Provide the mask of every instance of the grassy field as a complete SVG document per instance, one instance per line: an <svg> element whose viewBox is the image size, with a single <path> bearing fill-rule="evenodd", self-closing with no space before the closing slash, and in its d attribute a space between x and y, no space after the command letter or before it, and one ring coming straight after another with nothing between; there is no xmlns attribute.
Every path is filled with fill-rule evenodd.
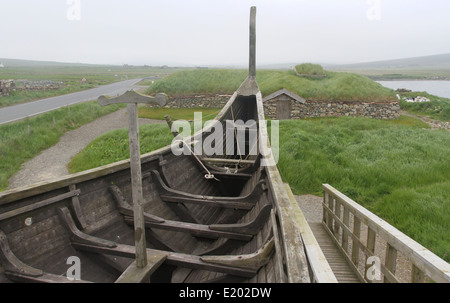
<svg viewBox="0 0 450 303"><path fill-rule="evenodd" d="M431 131L426 124L415 118L403 116L396 120L386 121L364 118L347 117L280 121L280 159L278 165L283 179L290 184L295 194L308 194L322 195L321 184L328 183L389 222L446 260L450 261L450 133L443 131ZM127 130L117 130L100 137L91 143L83 152L76 156L70 165L71 173L129 158ZM143 125L141 129L141 154L168 145L174 138L166 125Z"/></svg>
<svg viewBox="0 0 450 303"><path fill-rule="evenodd" d="M256 74L257 80L263 96L266 96L283 88L285 88L309 100L338 101L366 101L370 102L383 101L395 101L396 97L392 90L385 87L363 76L349 73L326 72L326 77L317 79L305 77L298 77L293 70L285 71L280 71L258 70ZM151 94L162 92L172 96L208 93L227 94L233 93L240 85L246 77L248 72L245 70L225 70L216 69L212 70L199 70L183 71L175 73L157 82L150 86L146 93Z"/></svg>
<svg viewBox="0 0 450 303"><path fill-rule="evenodd" d="M295 194L322 194L321 184L328 183L404 232L446 260L450 259L450 134L445 131L434 131L422 129L428 127L417 119L406 117L392 121L380 121L371 119L343 117L339 118L317 119L280 122L280 153L279 168L284 180L289 183Z"/></svg>
<svg viewBox="0 0 450 303"><path fill-rule="evenodd" d="M31 159L37 155L43 150L50 147L58 142L59 138L66 132L79 127L84 124L94 120L101 116L116 110L124 105L114 105L102 107L96 101L84 103L70 106L70 114L67 107L56 110L28 119L0 126L0 190L7 190L9 178L18 171L23 163ZM55 125L53 122L54 117Z"/></svg>
<svg viewBox="0 0 450 303"><path fill-rule="evenodd" d="M24 79L33 81L42 80L51 80L65 83L60 89L41 91L14 91L9 96L0 98L0 107L8 106L35 100L74 92L112 83L115 82L128 79L141 78L157 75L163 77L180 69L167 69L144 67L101 66L93 65L53 65L51 66L24 66L8 67L0 69L0 79L15 79L13 80ZM81 80L84 76L87 80L86 84L81 85Z"/></svg>

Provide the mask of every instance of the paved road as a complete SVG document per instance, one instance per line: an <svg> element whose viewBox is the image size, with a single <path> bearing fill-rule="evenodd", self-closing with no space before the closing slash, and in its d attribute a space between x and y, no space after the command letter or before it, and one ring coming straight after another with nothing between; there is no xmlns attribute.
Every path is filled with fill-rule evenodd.
<svg viewBox="0 0 450 303"><path fill-rule="evenodd" d="M2 124L18 120L31 116L46 112L65 106L87 101L96 100L99 96L104 95L115 96L118 94L122 94L128 90L132 89L141 79L132 79L98 87L96 88L60 96L48 98L3 108L0 108L0 124Z"/></svg>

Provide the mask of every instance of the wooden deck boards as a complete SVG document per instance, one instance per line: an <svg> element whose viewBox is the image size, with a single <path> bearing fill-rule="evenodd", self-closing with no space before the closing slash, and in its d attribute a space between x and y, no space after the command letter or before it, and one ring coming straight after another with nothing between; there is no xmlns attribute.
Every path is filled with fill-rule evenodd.
<svg viewBox="0 0 450 303"><path fill-rule="evenodd" d="M329 264L339 283L359 283L361 282L350 266L346 261L339 250L335 245L330 237L323 227L322 223L314 223L310 222L309 224L313 233L317 240Z"/></svg>

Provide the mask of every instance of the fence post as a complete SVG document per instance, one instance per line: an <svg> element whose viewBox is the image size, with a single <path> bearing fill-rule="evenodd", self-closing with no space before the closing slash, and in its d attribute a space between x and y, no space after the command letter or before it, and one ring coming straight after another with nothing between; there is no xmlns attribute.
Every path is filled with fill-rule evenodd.
<svg viewBox="0 0 450 303"><path fill-rule="evenodd" d="M388 243L387 242L386 252L385 265L388 270L393 274L395 275L396 268L397 250ZM389 281L385 275L384 279L384 283L390 282Z"/></svg>

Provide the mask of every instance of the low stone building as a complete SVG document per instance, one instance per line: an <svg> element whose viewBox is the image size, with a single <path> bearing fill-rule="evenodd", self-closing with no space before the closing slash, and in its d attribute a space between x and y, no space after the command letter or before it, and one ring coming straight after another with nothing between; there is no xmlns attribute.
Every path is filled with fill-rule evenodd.
<svg viewBox="0 0 450 303"><path fill-rule="evenodd" d="M307 101L303 98L286 89L283 89L266 96L263 100L265 115L273 119L282 120L289 119L293 116L296 117L299 113L297 109L302 107Z"/></svg>
<svg viewBox="0 0 450 303"><path fill-rule="evenodd" d="M344 101L315 101L307 100L285 89L283 89L269 95L263 99L265 113L268 118L280 120L287 119L298 119L310 117L354 116L368 117L380 119L395 119L399 117L400 113L400 107L398 102L366 102Z"/></svg>

